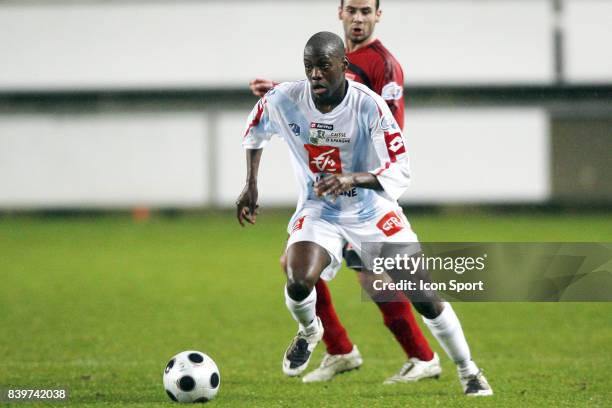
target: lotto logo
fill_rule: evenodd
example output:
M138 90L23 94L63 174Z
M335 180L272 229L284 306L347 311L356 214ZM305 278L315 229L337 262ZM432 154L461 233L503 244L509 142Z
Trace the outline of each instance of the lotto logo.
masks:
M321 123L311 122L311 123L310 127L313 129L319 129L332 131L334 128L335 127L331 124L325 124Z
M381 218L376 225L386 236L391 236L395 234L404 228L403 224L400 218L395 212L391 211Z
M405 153L406 151L403 139L400 133L394 133L390 134L387 132L385 132L385 140L387 147L388 153L392 163L397 161L397 156Z
M340 157L340 152L339 148L331 146L317 146L306 144L304 146L307 151L309 156L308 161L310 170L315 173L341 173L342 169Z
M292 228L291 233L293 233L297 231L302 229L305 217L304 215L296 220Z

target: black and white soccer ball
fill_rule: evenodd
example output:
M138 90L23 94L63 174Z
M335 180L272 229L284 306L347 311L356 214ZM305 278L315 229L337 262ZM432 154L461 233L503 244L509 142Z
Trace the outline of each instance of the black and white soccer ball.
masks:
M184 351L172 357L166 366L163 376L163 382L166 393L173 401L184 403L207 402L213 399L218 393L220 386L220 376L218 368L215 362L207 355L198 351Z

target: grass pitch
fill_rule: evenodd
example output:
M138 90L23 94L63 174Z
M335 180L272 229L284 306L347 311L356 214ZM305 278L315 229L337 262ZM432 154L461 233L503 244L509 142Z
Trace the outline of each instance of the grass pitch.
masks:
M462 396L454 367L425 329L428 339L444 360L442 378L409 385L382 386L382 381L399 369L405 357L383 324L376 306L361 301L359 287L351 271L344 269L330 285L339 315L364 356L364 367L323 384L302 384L299 379L283 378L280 367L282 355L296 328L284 305L282 290L284 280L277 261L283 247L288 214L262 214L256 227L241 229L230 214L155 219L137 225L127 217L60 219L0 218L0 385L22 388L69 388L70 400L52 406L172 406L161 385L162 371L169 357L182 350L198 349L213 356L221 370L221 391L212 406L284 407L289 406L335 407L452 406L569 406L609 406L612 395L612 303L455 303L476 361L484 368L496 394L493 398L473 400ZM612 241L612 220L605 216L556 215L524 216L492 215L408 216L422 241ZM325 348L319 345L311 364L318 364Z

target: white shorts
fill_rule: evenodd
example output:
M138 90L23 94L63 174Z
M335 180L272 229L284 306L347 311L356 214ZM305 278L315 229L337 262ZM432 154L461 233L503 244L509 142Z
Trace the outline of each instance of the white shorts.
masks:
M350 222L330 222L308 214L303 214L299 211L294 214L288 227L289 237L287 243L287 248L294 243L305 241L313 242L326 249L330 256L332 262L322 271L321 278L327 281L332 280L342 265L342 249L346 242L350 243L360 255L363 242L379 242L383 243L400 242L418 242L417 236L412 229L401 208L399 206L390 210L386 209L379 212L373 217L366 221Z

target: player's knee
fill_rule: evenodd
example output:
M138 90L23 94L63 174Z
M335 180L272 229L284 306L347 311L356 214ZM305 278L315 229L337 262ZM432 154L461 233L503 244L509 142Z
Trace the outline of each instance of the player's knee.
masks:
M313 287L305 280L297 280L288 282L287 287L287 292L290 298L297 302L304 300L310 293Z

